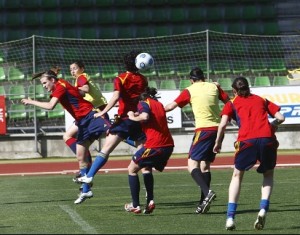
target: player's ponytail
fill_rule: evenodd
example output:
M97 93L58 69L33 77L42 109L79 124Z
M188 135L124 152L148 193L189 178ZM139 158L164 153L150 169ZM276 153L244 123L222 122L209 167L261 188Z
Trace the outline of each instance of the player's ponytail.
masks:
M246 78L241 76L239 77L238 77L234 80L232 84L232 88L236 90L238 96L246 97L250 95L250 91L249 84Z

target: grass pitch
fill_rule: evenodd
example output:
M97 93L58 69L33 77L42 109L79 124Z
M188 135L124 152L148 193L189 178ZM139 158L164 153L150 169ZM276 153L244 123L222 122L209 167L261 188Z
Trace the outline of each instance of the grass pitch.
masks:
M1 191L0 195L1 203L0 217L1 215L0 234L210 234L226 234L230 233L249 234L299 234L300 189L299 184L299 168L277 168L275 174L275 185L271 201L270 209L266 221L265 230L255 231L253 225L259 209L260 195L260 188L263 177L253 169L245 173L236 219L236 231L225 231L228 188L232 173L232 169L212 170L212 188L217 194L217 198L213 203L208 214L200 215L194 213L199 195L199 190L186 170L176 171L154 172L156 208L152 214L148 215L141 214L137 215L123 211L124 204L131 201L126 173L102 173L95 176L93 189L94 197L79 205L73 203L77 196L79 185L72 183L72 175L30 176L2 176L0 181ZM145 191L142 187L140 196L142 205L145 203ZM143 180L140 174L141 187L143 186Z

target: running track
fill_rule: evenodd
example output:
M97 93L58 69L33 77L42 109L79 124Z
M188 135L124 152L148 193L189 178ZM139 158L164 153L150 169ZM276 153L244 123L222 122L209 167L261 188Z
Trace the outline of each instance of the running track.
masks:
M55 162L45 159L45 163L40 158L38 162L22 163L0 163L0 176L17 175L36 175L59 174L73 174L78 171L78 164L76 161L75 156L74 159L69 159L65 161L59 161ZM111 156L109 160L106 164L104 168L99 171L99 173L104 172L127 172L127 167L130 161L130 157L127 159L118 159L118 157ZM277 167L300 167L300 155L279 155L277 161ZM212 168L218 169L227 168L232 168L233 161L233 157L217 155L215 162L212 164ZM165 170L178 170L182 169L186 170L187 160L186 158L171 158Z

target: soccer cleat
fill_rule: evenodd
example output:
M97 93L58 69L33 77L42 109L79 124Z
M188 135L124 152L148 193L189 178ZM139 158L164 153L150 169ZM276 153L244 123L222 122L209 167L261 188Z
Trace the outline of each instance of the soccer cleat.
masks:
M76 182L82 183L86 183L91 184L93 180L93 177L88 177L85 175L76 179Z
M227 231L228 230L234 230L236 228L235 223L233 219L234 218L227 218L225 227Z
M93 195L92 191L88 191L87 193L81 193L78 198L74 201L74 204L79 204L85 201L86 199L94 197L93 196Z
M136 214L142 213L141 212L140 206L135 207L134 208L132 203L128 203L127 205L126 203L124 207L125 211L130 212L132 212Z
M144 214L151 214L155 208L155 204L153 200L152 200L147 204L149 205L146 205L145 209L143 211Z
M266 211L263 209L262 208L258 214L257 218L254 224L254 228L257 230L262 230L264 227L266 219Z
M209 211L211 202L216 198L216 195L214 191L211 190L210 189L208 194L201 204L199 204L196 210L196 213L199 214L204 214L208 212Z
M74 183L78 183L79 184L80 183L77 179L81 177L81 173L79 172L77 173L76 173L74 178L72 179Z

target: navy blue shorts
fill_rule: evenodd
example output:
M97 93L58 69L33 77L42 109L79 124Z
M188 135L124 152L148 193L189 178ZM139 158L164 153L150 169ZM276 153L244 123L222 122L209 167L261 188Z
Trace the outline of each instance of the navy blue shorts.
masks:
M251 139L243 141L238 142L237 140L235 143L235 147L236 151L235 156L235 168L241 171L246 171L250 169L259 161L261 163L257 169L257 173L263 173L267 171L267 170L271 170L275 168L277 159L277 151L279 144L276 138L254 138L256 139Z
M143 147L137 151L132 158L132 159L135 163L139 165L140 168L149 167L153 167L157 170L161 172L163 171L170 157L173 152L173 147L148 148Z
M213 130L207 131L200 130L195 132L193 139L193 141L190 148L189 154L189 158L196 161L206 161L213 162L215 159L216 153L213 152L213 147L214 147L217 134L217 130Z
M77 141L78 144L82 144L84 141L88 140L93 141L97 139L110 128L111 124L109 120L101 118L102 117L96 118L94 118L95 111L91 111L91 112L75 124L78 126Z
M136 141L140 141L145 139L146 137L143 131L142 130L141 125L139 122L133 121L127 118L125 119L120 119L119 122L112 124L111 129L110 127L109 132L113 134L117 134L120 138L125 139L129 138L131 140Z

